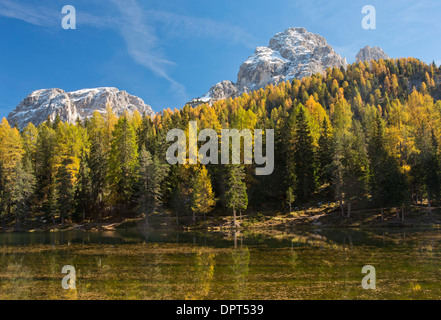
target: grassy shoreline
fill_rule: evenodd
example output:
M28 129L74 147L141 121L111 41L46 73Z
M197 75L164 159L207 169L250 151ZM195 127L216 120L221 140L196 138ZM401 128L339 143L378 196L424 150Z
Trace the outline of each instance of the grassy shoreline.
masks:
M419 227L428 227L441 228L441 208L433 208L430 214L425 206L412 206L405 215L404 221L398 217L394 209L384 210L384 221L382 221L380 211L375 209L359 211L353 211L350 218L344 217L336 206L326 206L319 208L307 208L289 213L282 213L276 210L265 210L249 213L236 217L236 229L240 230L255 229L266 229L287 230L299 227L338 228L361 228L365 227L386 228ZM216 211L206 217L206 222L202 217L198 217L197 222L193 223L191 216L179 217L179 222L176 221L176 216L171 211L149 216L149 226L145 225L145 215L134 215L123 217L110 217L95 221L84 221L79 223L67 222L63 225L59 223L54 224L36 219L22 224L20 232L57 231L79 230L88 231L110 231L135 227L147 229L165 230L163 229L190 231L195 230L218 231L226 231L234 229L233 215L220 211ZM16 231L12 223L1 229L0 233L12 232Z

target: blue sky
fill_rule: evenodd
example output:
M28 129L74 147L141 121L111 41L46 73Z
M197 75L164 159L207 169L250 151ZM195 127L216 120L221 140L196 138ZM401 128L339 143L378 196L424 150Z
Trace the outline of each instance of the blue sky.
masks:
M203 94L214 84L223 80L235 81L240 64L259 46L266 46L273 35L290 27L304 27L309 31L323 35L339 54L346 57L349 62L353 62L359 49L365 45L380 46L392 57L415 57L427 62L441 63L441 44L439 40L441 28L441 1L342 1L284 0L280 1L244 0L166 0L160 1L122 0L0 0L0 117L6 116L26 95L35 90L45 88L61 88L67 91L104 86L116 87L140 97L156 111L166 108L182 107L188 101ZM62 15L61 10L64 5L72 5L76 8L77 30L64 30L61 26ZM360 11L364 5L375 5L377 29L365 30L360 26L363 15Z

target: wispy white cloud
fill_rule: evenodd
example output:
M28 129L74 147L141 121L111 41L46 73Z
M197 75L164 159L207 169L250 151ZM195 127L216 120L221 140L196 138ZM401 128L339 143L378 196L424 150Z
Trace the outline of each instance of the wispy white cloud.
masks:
M170 76L169 69L176 64L167 59L161 47L163 39L158 39L155 24L161 27L168 37L175 37L196 39L204 37L220 40L224 40L229 43L241 43L249 47L254 47L254 38L238 27L225 23L206 18L199 18L180 15L168 12L151 10L145 11L136 0L110 0L118 10L118 16L106 16L101 13L97 15L87 12L77 11L77 26L84 25L99 28L107 28L115 30L120 33L126 44L128 54L139 64L149 69L158 76L167 80L180 97L186 97L185 87ZM56 8L38 0L25 4L16 2L12 0L1 0L0 5L0 16L21 20L37 26L48 27L60 26L61 21L61 8Z
M240 43L246 46L254 49L256 45L257 39L237 26L207 18L200 18L181 15L169 12L153 10L149 10L145 12L149 19L160 24L170 36L188 39L188 38L195 39L207 37L217 40L224 40L229 42L227 43Z
M114 0L110 0L115 4L121 16L114 18L106 17L102 15L98 16L85 12L79 13L77 10L77 26L82 25L101 28L109 28L117 30L123 38L126 44L128 53L136 62L152 71L158 76L163 78L170 82L171 86L178 95L182 97L186 97L185 87L173 79L166 70L167 66L175 64L165 59L155 35L155 28L147 23L143 13L136 0L128 0L124 1ZM21 4L8 0L3 0L0 4L0 16L16 19L38 26L45 27L50 27L59 26L61 21L61 11L40 2L31 4Z
M0 3L0 16L21 20L34 25L41 26L53 26L56 22L57 12L51 8L50 8L37 2L37 4L34 3L32 6L28 5L21 4L17 2L9 0L2 0Z
M48 6L47 3L40 1L33 1L32 5L20 3L9 0L2 0L0 3L0 16L2 16L19 20L38 26L45 27L61 26L61 17L62 19L61 7ZM77 16L77 20L78 24L101 28L109 27L115 20L109 17L98 15L94 15L87 12L80 12Z
M147 23L147 20L142 9L139 5L136 0L111 0L117 7L121 15L122 22L119 26L120 32L126 43L129 55L137 62L153 71L157 75L169 81L178 94L185 97L186 95L184 86L173 79L167 72L167 67L175 64L164 57L156 34L155 27Z

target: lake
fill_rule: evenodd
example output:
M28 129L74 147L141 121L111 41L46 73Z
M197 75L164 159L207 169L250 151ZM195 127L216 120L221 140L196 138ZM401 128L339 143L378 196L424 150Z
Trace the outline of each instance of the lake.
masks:
M386 230L336 229L301 229L290 232L267 231L238 234L169 232L132 230L105 232L87 232L75 231L44 233L14 233L0 234L0 299L275 299L441 299L441 229L390 229ZM364 290L361 284L363 277L362 268L367 265L374 265L376 273L376 289ZM66 265L74 266L76 273L76 289L62 289L62 268Z

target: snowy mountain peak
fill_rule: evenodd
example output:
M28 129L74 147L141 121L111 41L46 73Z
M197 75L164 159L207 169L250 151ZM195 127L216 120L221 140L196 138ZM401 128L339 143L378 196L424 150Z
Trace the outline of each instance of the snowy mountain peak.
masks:
M345 58L340 57L327 42L325 38L319 35L309 32L304 28L289 28L271 38L268 47L257 47L255 51L240 67L236 84L229 81L227 87L225 81L217 84L210 89L202 98L195 99L190 103L194 105L205 102L212 103L226 97L235 97L245 92L256 90L270 84L276 84L282 81L298 79L317 73L324 73L328 67L342 67L346 68L347 63ZM222 87L226 87L226 91L220 93ZM211 94L216 91L216 95Z
M13 125L16 121L20 129L24 127L30 122L37 126L49 117L54 120L57 114L60 116L61 120L71 123L75 122L78 118L82 119L90 117L96 111L104 113L108 102L113 108L114 112L118 115L122 114L127 110L130 114L136 110L141 114L152 116L154 113L150 106L146 105L142 99L112 87L102 87L100 88L83 89L78 91L68 92L57 88L36 90L24 98L16 108L8 115L7 120Z

